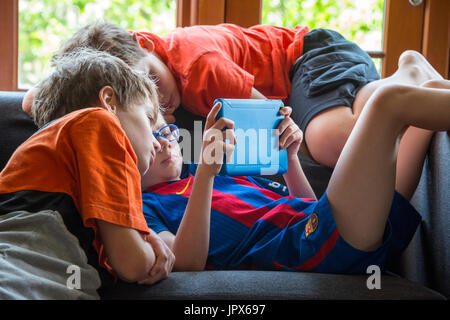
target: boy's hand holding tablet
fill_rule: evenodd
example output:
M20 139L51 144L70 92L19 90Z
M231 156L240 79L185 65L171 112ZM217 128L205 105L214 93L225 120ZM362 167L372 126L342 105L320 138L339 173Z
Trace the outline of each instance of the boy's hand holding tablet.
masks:
M209 116L217 111L216 121L232 120L234 127L226 127L233 130L234 135L230 136L235 143L234 154L226 153L226 160L223 156L224 163L220 172L226 175L234 176L253 175L266 175L285 174L288 169L288 160L297 156L303 136L302 132L290 117L292 109L284 106L281 100L255 99L217 99ZM219 102L223 105L218 111L216 107ZM224 135L227 140L229 133Z
M233 131L234 126L234 122L227 118L217 116L222 106L220 102L216 102L206 118L206 119L202 145L201 156L199 165L203 168L207 168L208 175L213 176L219 174L223 164L225 154L229 160L230 159L234 150L236 142Z
M303 133L297 125L290 116L292 112L292 107L284 107L279 110L279 113L285 117L282 121L278 127L280 137L279 142L279 149L286 149L287 151L288 160L299 157L297 155L299 151L301 143L303 139Z

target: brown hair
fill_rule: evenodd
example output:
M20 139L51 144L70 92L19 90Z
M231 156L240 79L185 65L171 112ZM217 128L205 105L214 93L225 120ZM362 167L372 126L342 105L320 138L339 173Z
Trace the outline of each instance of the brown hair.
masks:
M128 31L115 24L105 21L96 21L85 26L80 29L64 42L53 58L53 62L61 56L80 47L90 47L101 51L105 51L121 59L131 66L135 65L146 55L146 51L139 46Z
M126 108L133 104L142 103L149 98L157 114L159 107L156 86L144 73L132 69L122 60L104 51L95 50L91 48L81 47L65 54L54 60L54 69L52 73L38 84L36 93L31 109L32 116L36 124L40 127L49 122L73 111L94 106L98 103L98 96L101 89L106 86L111 86L115 92L120 108Z

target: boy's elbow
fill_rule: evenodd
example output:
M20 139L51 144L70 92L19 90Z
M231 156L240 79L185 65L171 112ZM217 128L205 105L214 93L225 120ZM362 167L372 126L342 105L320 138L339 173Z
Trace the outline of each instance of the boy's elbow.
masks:
M204 268L199 266L187 265L185 266L174 266L173 271L178 272L195 272L204 271Z
M203 263L196 261L187 261L183 262L176 258L175 261L174 266L172 270L182 272L180 271L193 272L204 271L205 269L205 263Z
M139 253L133 257L127 256L122 260L127 262L122 264L121 263L121 267L114 270L119 278L126 282L134 283L146 279L149 275L149 273L155 261L155 257L154 254L144 253Z
M36 95L37 89L35 86L27 91L23 99L22 104L22 108L24 112L30 116L32 115L31 112L34 96Z
M122 280L126 282L133 283L143 280L145 277L145 275L140 268L124 268L123 270L117 271L116 272L118 277Z

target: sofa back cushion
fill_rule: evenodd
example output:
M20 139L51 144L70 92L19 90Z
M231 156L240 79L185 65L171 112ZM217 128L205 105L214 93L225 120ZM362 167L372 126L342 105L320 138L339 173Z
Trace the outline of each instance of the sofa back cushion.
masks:
M4 168L9 159L18 146L30 137L37 129L37 127L29 116L21 110L21 105L25 92L0 92L0 171Z

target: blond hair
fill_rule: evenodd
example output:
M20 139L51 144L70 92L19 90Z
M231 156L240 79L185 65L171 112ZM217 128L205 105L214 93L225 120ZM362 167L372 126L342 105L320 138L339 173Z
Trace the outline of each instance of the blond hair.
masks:
M143 103L146 99L150 100L155 109L155 115L158 111L159 107L156 85L147 75L139 71L134 70L119 58L115 57L104 51L95 50L91 48L81 47L67 53L54 60L54 71L37 85L37 91L32 104L31 111L34 122L40 127L47 123L73 111L94 106L99 103L99 91L106 86L112 87L118 101L119 107L126 108L134 104Z

